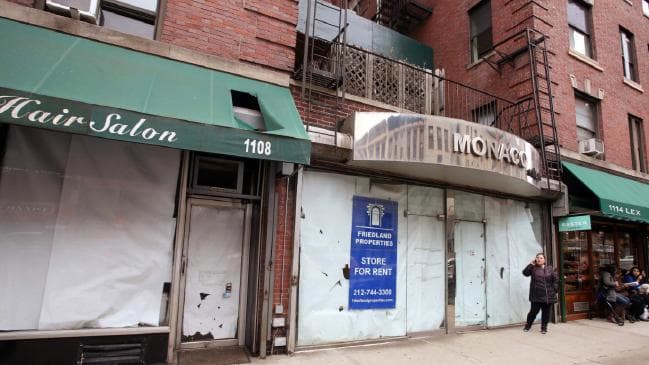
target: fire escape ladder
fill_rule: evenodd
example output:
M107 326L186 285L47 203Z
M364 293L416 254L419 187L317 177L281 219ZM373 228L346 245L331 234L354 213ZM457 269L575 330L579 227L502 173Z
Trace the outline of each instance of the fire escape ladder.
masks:
M307 11L304 40L302 65L295 71L295 78L302 79L301 98L306 104L307 118L307 126L315 106L325 107L339 117L344 117L343 107L345 95L345 64L347 40L346 33L348 24L347 19L348 0L342 0L340 8L322 0L307 0ZM336 96L331 94L332 89Z
M545 36L531 29L526 30L532 89L532 97L534 108L536 124L536 131L529 131L527 140L540 150L543 167L543 174L547 179L547 189L551 190L551 180L560 181L562 172L560 157L560 149L556 125L556 119L553 99L551 75L546 44Z
M536 147L541 155L542 163L542 171L529 171L530 175L536 178L543 177L547 179L544 183L546 190L560 190L562 185L555 183L561 180L562 168L560 157L560 148L556 125L556 119L552 89L551 71L546 44L546 36L535 30L527 28L506 38L493 46L495 52L494 59L488 63L496 66L501 74L505 65L510 65L513 72L527 72L525 68L516 67L516 61L524 62L527 55L529 76L518 75L516 79L529 77L530 87L514 106L515 110L502 128L523 138ZM522 88L527 86L521 83Z

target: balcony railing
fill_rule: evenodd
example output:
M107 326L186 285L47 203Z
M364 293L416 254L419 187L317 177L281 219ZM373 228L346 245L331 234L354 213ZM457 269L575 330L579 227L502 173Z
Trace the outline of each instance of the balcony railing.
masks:
M515 103L481 90L445 78L443 70L429 70L377 55L355 47L346 46L343 64L344 70L344 88L346 93L370 99L408 110L414 113L444 116L467 120L496 127L520 135L522 124L520 120L526 113L521 103ZM328 67L325 71L331 71Z

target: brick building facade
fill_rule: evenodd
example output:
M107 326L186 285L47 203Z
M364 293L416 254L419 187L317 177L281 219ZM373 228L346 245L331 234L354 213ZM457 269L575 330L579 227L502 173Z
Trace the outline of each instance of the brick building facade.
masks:
M445 179L446 169L423 174L426 166L399 165L410 157L394 159L385 165L352 164L353 119L364 112L389 112L400 117L413 113L444 116L479 123L484 106L502 102L509 107L537 92L548 97L548 90L533 87L530 60L516 35L530 27L546 37L552 84L553 104L562 159L643 181L648 175L633 171L629 130L629 114L644 121L649 120L649 109L642 86L649 71L645 55L649 38L642 0L588 3L576 0L591 13L593 57L586 57L570 49L568 11L565 1L491 0L490 13L491 50L478 58L472 57L470 12L485 1L416 1L419 9L433 9L406 33L408 40L390 29L389 34L398 46L419 40L421 49L435 51L434 66L445 74L412 63L408 57L385 56L394 50L369 50L349 44L356 63L343 59L346 89L340 85L326 89L303 81L304 34L300 34L300 1L288 0L260 1L205 1L159 0L145 22L154 28L151 42L121 33L130 31L113 24L78 26L74 21L38 10L20 11L12 2L29 8L44 9L44 1L0 0L1 17L135 51L287 88L294 105L313 142L310 167L274 162L263 174L263 192L251 199L262 203L252 219L258 221L258 233L251 233L260 244L253 255L258 262L249 285L258 289L248 296L246 331L256 334L252 339L237 343L257 355L291 352L300 347L442 331L455 332L455 327L478 325L484 328L521 322L527 304L520 294L527 289L513 278L506 291L513 299L501 298L499 283L490 283L479 300L511 304L510 314L466 307L467 313L448 312L456 300L452 294L461 289L463 277L453 275L456 256L454 239L461 243L462 234L484 237L526 237L526 243L502 238L506 247L484 245L484 259L498 261L494 249L506 249L521 255L499 266L500 274L520 271L516 264L530 261L526 255L545 250L558 263L563 236L555 232L558 218L551 215L551 206L557 195L547 179L541 181L542 168L527 175L535 185L533 194L507 188L510 180L502 180L501 189L479 180L491 180L459 170L460 180ZM398 296L407 291L408 301L441 300L433 318L427 318L425 309L398 306L386 315L391 321L348 308L350 251L336 231L346 231L352 195L398 202L402 242ZM575 93L596 104L596 137L604 141L605 155L594 158L578 153ZM624 80L620 42L620 28L633 34L637 82ZM155 350L165 349L155 360L178 361L181 338L168 333L157 336ZM381 6L391 1L348 1L361 17L381 21ZM433 145L443 136L405 130L393 138ZM435 298L411 297L433 279L442 280L431 290ZM452 90L468 101L458 113L453 112L453 101L445 91ZM433 278L407 270L435 262ZM641 265L646 247L637 244L633 264ZM420 234L435 236L434 249L418 238ZM131 12L108 5L101 8L128 17ZM405 312L421 315L421 323L407 322ZM472 309L485 319L473 322L465 317ZM590 301L583 292L567 303ZM325 212L321 222L312 220L318 210ZM174 259L173 268L179 273L184 264ZM540 107L543 116L551 113L546 103ZM78 345L76 337L66 343L69 349ZM437 217L423 225L421 217ZM418 257L426 257L430 262L419 263ZM330 328L340 323L340 332ZM322 203L320 194L331 199ZM482 228L468 224L482 222ZM330 1L338 7L345 2ZM320 269L323 261L331 266ZM497 267L486 266L485 273ZM487 133L499 133L496 127Z

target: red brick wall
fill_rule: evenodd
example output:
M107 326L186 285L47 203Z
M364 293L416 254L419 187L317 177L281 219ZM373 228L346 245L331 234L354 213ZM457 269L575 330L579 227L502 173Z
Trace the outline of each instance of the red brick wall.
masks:
M596 59L604 70L600 71L576 59L568 54L569 43L566 0L491 0L494 43L498 43L519 30L529 26L547 35L553 88L554 104L557 115L559 137L562 148L578 151L576 132L574 93L569 74L575 75L581 88L585 78L591 79L591 91L596 94L599 87L605 90L605 96L600 105L601 136L604 140L606 149L606 160L627 168L632 168L629 142L628 123L628 113L644 119L645 133L649 135L649 100L646 95L624 84L622 71L619 27L623 26L634 34L640 83L649 85L649 66L647 46L649 42L649 19L643 15L641 1L633 1L633 6L624 1L596 1L593 10L593 35L596 51ZM468 10L480 0L444 0L435 2L434 12L430 19L415 31L413 37L433 47L435 51L436 67L445 69L448 78L460 81L509 99L515 100L529 93L529 69L526 57L521 57L512 65L502 66L500 74L485 62L470 66ZM497 54L491 60L498 60ZM500 49L508 50L506 45ZM448 22L449 17L455 21Z
M168 0L163 11L162 35L160 40L198 51L229 59L260 65L283 71L292 71L294 63L294 50L296 38L296 26L298 14L297 2L293 0L275 0L269 1L251 0Z
M628 122L628 114L632 114L644 120L645 134L649 133L649 98L646 93L642 93L623 83L621 45L619 29L621 25L634 34L639 81L649 93L649 63L647 46L649 42L649 19L643 15L641 1L635 1L630 5L624 1L596 1L592 11L593 17L593 36L596 55L595 58L604 71L600 71L568 55L568 29L565 8L560 8L563 19L556 19L555 34L557 45L556 49L557 57L560 61L557 68L563 73L558 95L565 98L563 113L560 118L562 125L562 143L571 150L577 150L573 91L568 78L569 74L574 74L581 88L586 77L591 80L592 89L595 94L600 87L606 93L600 104L600 126L606 149L606 160L626 168L632 168Z
M304 123L318 127L332 130L336 128L336 123L345 119L354 112L373 111L379 112L388 110L346 99L343 103L339 103L335 97L329 95L319 94L312 94L312 101L309 109L309 103L301 98L301 86L291 86L291 91L297 108Z
M292 254L294 225L295 205L295 186L294 181L295 177L278 177L276 180L276 189L275 193L278 200L278 213L276 220L275 252L273 264L274 271L273 306L281 303L284 307L284 314L288 312L291 280ZM287 184L289 184L288 189L288 196L287 193ZM284 271L282 275L282 268Z

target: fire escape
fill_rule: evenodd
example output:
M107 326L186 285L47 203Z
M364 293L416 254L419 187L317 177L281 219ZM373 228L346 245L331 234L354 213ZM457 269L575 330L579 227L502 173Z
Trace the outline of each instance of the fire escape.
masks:
M378 10L375 19L378 23L401 33L406 34L432 14L432 9L424 4L420 1L410 0L380 0L378 3Z
M541 154L543 170L538 177L547 177L546 189L560 191L560 185L552 186L551 181L561 181L562 169L552 89L551 71L548 59L548 51L546 45L546 36L535 30L527 28L492 46L496 54L486 61L501 74L504 67L511 66L513 72L529 72L529 75L521 75L522 79L530 82L526 85L517 85L524 88L523 96L511 107L515 109L507 123L502 123L501 128L522 137L536 147ZM522 62L528 67L521 67L516 62Z
M294 78L302 81L301 98L307 105L307 116L311 115L315 106L324 106L333 107L326 102L331 98L330 90L335 92L335 104L333 109L338 113L342 113L345 93L344 66L347 42L346 35L347 25L347 0L342 0L339 8L323 0L307 0L305 32L303 36L298 38L298 47L303 46L302 64L294 71ZM341 114L341 119L345 116Z

